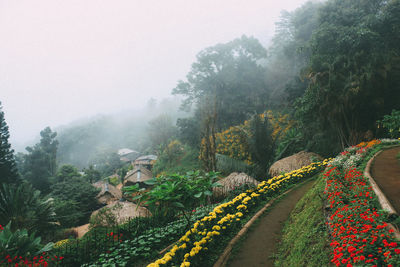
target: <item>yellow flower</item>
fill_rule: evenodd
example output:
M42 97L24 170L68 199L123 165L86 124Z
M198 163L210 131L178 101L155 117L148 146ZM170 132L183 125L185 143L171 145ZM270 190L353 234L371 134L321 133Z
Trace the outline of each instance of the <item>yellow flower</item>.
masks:
M222 228L220 226L216 225L212 227L212 230L219 230Z

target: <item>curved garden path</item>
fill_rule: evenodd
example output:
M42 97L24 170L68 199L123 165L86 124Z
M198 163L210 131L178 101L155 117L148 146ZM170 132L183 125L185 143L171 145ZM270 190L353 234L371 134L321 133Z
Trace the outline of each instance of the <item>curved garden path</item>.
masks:
M400 154L400 147L396 147L382 151L379 155L377 155L372 165L371 174L373 178L394 208L399 215L400 213L400 165L399 161L396 157L399 152Z
M296 204L307 191L311 188L315 181L315 179L306 182L300 186L294 189L273 206L273 208L260 218L255 227L247 234L246 238L240 246L239 251L235 253L233 259L228 262L227 266L232 267L238 267L273 266L273 260L271 257L276 250L276 245L280 238L284 223L288 218L290 213L294 208Z

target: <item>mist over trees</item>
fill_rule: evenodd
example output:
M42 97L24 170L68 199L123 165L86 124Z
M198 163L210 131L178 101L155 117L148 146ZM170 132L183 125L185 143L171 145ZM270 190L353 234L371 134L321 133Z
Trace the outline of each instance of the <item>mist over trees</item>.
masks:
M136 109L129 110L112 115L103 115L87 120L62 127L58 131L59 148L57 156L60 163L65 164L71 164L81 169L96 164L102 164L110 154L115 153L122 148L130 148L145 153L155 153L159 150L160 140L155 136L164 134L164 139L168 139L170 134L176 134L172 132L175 126L177 118L187 116L185 112L179 111L180 101L175 98L161 100L158 104L155 99L150 99L144 109ZM162 123L164 117L170 129L164 129L168 132L162 134L161 129L157 129L157 123Z
M86 223L91 213L100 206L95 198L99 191L91 184L114 175L115 185L134 167L131 162L125 163L117 153L122 147L136 150L138 155L158 155L152 171L153 176L185 177L183 173L194 171L218 171L224 175L236 171L243 171L262 181L269 177L268 170L273 162L302 150L315 152L325 157L335 155L345 147L377 137L398 138L400 101L400 0L330 0L321 2L308 2L292 12L282 11L270 47L263 47L256 38L244 35L226 43L215 44L200 51L187 73L170 92L176 97L162 100L159 104L155 99L150 99L145 108L128 110L113 115L101 115L52 130L48 126L40 132L40 141L26 148L26 152L15 155L10 145L8 129L0 103L0 225L12 221L13 229L24 228L48 237L48 229L54 226L64 229ZM176 186L171 179L169 186Z

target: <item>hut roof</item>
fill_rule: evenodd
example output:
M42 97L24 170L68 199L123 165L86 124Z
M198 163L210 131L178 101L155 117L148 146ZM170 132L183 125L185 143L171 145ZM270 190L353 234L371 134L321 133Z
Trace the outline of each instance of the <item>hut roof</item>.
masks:
M122 198L122 194L121 190L117 189L116 187L112 185L107 182L103 181L99 181L93 184L93 186L97 188L100 188L101 190L96 197L99 199L101 197L107 194L110 194L113 199L118 200Z
M217 187L213 189L214 196L225 196L231 191L238 187L242 186L243 185L256 186L260 183L259 182L250 176L245 173L239 173L236 172L232 173L228 176L218 181L219 184L221 184L221 187Z
M145 208L137 205L131 202L125 201L115 201L100 209L93 212L91 216L91 217L96 216L100 210L105 209L106 209L111 213L114 215L117 224L121 224L127 221L132 218L137 217L147 217L151 215L151 213ZM104 225L105 226L107 226L105 221L103 222L97 222Z
M311 152L302 151L300 152L295 154L277 161L270 167L269 174L272 176L281 175L279 174L289 172L310 164L314 161L314 159L320 160L324 159L321 156L315 153Z
M125 185L127 182L134 183L143 182L152 178L152 172L149 170L145 168L135 168L127 173L125 177ZM140 176L139 174L140 171Z
M138 161L146 161L150 162L154 160L157 160L157 156L155 155L143 155L145 156L141 156L136 159Z
M128 148L121 148L123 149L119 149L117 153L118 153L119 156L123 156L133 153L135 153L139 154L139 152L138 151L132 150Z

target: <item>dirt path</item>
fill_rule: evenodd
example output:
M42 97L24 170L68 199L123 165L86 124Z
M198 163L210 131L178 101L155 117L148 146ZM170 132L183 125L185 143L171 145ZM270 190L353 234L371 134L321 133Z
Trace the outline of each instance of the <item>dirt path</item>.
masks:
M400 146L395 148L389 149L382 152L376 157L373 163L371 174L373 178L376 182L396 211L400 214L400 165L396 157L397 154L400 153Z
M273 266L273 260L271 257L276 249L276 244L279 240L283 228L283 224L288 218L290 213L294 208L296 204L305 193L311 188L315 181L316 180L311 180L292 191L277 203L273 207L267 214L262 217L255 227L249 232L247 237L243 242L238 252L236 252L233 259L228 262L227 266L232 267L238 267Z

